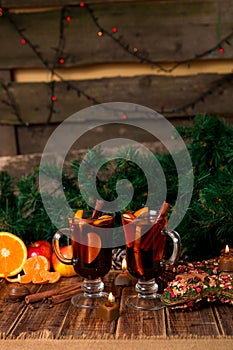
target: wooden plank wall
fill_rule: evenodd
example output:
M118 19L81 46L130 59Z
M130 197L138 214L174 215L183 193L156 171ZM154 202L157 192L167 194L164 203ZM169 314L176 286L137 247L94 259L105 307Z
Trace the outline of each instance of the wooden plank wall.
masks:
M233 6L231 0L195 0L109 1L92 0L80 4L71 0L1 0L0 16L0 156L41 152L49 136L57 125L72 114L95 103L122 101L137 103L153 109L161 113L175 124L185 123L197 114L205 113L223 117L232 124L233 118L233 21Z

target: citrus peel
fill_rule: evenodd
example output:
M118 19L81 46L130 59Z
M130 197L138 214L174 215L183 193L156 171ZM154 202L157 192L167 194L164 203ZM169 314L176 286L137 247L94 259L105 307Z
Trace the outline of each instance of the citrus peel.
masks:
M14 276L22 271L23 266L27 258L27 248L22 239L15 235L9 232L0 232L0 277L5 277Z

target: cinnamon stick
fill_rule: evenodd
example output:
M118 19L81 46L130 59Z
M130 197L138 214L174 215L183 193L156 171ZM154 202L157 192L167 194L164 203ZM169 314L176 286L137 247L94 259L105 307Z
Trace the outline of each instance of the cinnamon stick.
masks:
M69 286L64 287L56 288L50 290L37 293L28 295L25 298L25 300L26 304L27 304L39 301L49 297L51 297L54 295L61 295L67 293L68 293L73 290L75 290L77 294L77 290L81 288L82 282L77 282L76 284Z
M164 228L167 222L165 219L166 218L161 218L159 222L155 223L152 228L145 237L142 248L143 249L147 251L155 248L157 244L156 242L159 238L161 234L161 232Z
M57 304L68 300L72 298L75 294L76 295L81 292L81 286L77 289L75 289L62 294L59 294L53 295L50 297L49 297L48 301L53 304Z
M152 248L152 244L154 236L158 234L163 230L167 223L167 221L166 216L169 208L169 204L167 202L163 202L163 203L160 210L158 215L152 228L145 237L141 245L141 249L148 250Z
M144 272L143 268L141 255L140 251L141 233L141 228L138 226L136 226L136 235L134 243L134 248L133 246L134 253L135 263L137 271L142 277L144 273Z
M92 215L92 219L97 219L103 206L104 202L105 201L97 199L96 201L95 208Z

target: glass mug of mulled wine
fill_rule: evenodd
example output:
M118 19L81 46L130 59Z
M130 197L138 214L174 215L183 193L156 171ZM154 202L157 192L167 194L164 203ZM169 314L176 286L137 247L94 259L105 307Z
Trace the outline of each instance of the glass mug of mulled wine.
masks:
M103 215L98 217L82 210L78 210L75 215L71 214L69 217L69 225L70 235L73 253L73 257L71 258L64 257L61 253L59 247L59 241L63 235L62 229L57 231L53 238L52 243L54 251L58 259L64 264L73 265L75 272L79 275L84 278L82 285L82 293L72 297L71 301L74 306L81 308L88 308L93 309L98 307L98 303L104 299L108 298L108 294L104 292L104 285L102 278L110 271L112 264L112 230L114 221L114 217L111 215Z
M176 262L180 255L181 247L181 242L179 234L175 231L166 228L167 224L167 212L169 207L168 203L164 202L158 214L153 210L146 208L141 209L135 213L123 213L122 220L126 243L126 254L127 268L130 275L138 280L135 286L137 294L131 295L126 299L126 306L139 310L158 310L165 307L160 299L161 295L157 293L158 287L156 280L160 275L163 268L167 265L172 265ZM167 237L171 237L173 244L173 250L170 258L165 260L166 243Z

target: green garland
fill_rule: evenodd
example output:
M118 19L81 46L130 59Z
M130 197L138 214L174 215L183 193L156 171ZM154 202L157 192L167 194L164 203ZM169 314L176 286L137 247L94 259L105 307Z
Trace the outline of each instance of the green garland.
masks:
M221 120L207 116L196 116L193 127L179 127L178 131L186 142L192 160L194 175L194 188L191 202L184 218L176 229L180 234L182 239L183 253L190 260L206 259L217 256L226 243L233 247L233 206L232 202L233 182L233 129ZM26 244L39 239L51 240L56 230L44 208L38 185L38 168L33 173L23 177L17 182L6 172L0 173L0 230L13 232L23 239ZM89 152L86 158L86 172L82 179L89 186L93 186L93 170L101 158L102 168L98 170L97 185L100 197L110 201L116 198L116 185L119 180L127 178L134 188L134 195L126 210L134 211L145 204L147 197L147 181L145 175L137 165L130 160L136 150L129 148L128 159L119 153L119 157L110 162L104 159L101 149ZM80 193L77 183L77 176L80 165L80 158L71 163L72 175L63 174L63 182L64 192L71 208L75 210L81 207L88 209L87 205ZM176 202L178 183L175 164L169 154L155 154L163 169L167 182L167 201L173 206ZM63 208L59 206L59 195L54 193L50 204L58 219L67 225L67 219L64 215ZM58 178L57 168L42 169L55 182ZM150 160L141 156L146 168L150 169ZM121 225L121 211L116 216L116 225ZM126 182L124 194L130 191L130 187ZM96 198L89 198L90 202L94 205ZM161 187L157 183L157 190ZM161 203L156 203L158 208ZM152 178L154 174L149 174Z

